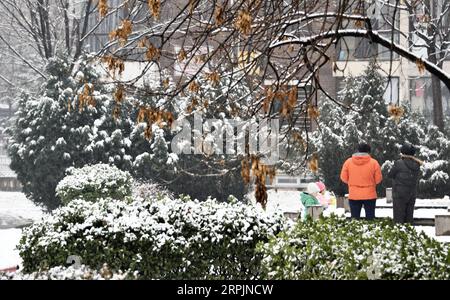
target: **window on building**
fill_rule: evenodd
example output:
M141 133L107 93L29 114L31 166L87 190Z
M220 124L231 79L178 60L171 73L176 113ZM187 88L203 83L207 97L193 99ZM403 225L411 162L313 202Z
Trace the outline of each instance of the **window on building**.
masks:
M120 26L121 20L125 17L126 13L125 9L117 9L116 12L109 15L99 23L99 16L97 11L95 11L89 16L87 33L96 26L98 27L95 30L86 40L86 50L90 52L97 52L101 50L105 45L109 43L109 33ZM118 7L122 4L123 0L111 0L107 3L111 9Z
M365 60L376 57L382 60L389 60L391 57L391 53L390 49L375 43L366 38L356 37L346 37L340 39L337 44L336 59L339 60ZM394 23L394 14L395 0L390 0L380 4L371 17L371 21L372 29L377 31L381 36L390 40L393 39L393 42L398 44L400 37L399 32L392 29L392 23ZM399 29L400 22L399 9L397 9L395 20L395 27ZM355 28L355 21L346 21L346 24L342 24L344 28ZM397 59L399 54L392 53L392 58ZM362 9L368 9L363 7Z
M412 110L420 112L424 114L427 118L432 119L433 103L433 97L430 77L422 77L420 78L412 78L409 80L410 100L410 106ZM443 110L445 115L450 116L450 92L445 86L441 84L442 99L443 105Z

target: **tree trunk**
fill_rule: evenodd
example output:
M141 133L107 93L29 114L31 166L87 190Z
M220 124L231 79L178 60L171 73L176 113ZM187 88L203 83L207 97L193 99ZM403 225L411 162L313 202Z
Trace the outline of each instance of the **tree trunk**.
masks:
M432 83L431 87L432 87L433 109L433 123L438 127L440 131L444 131L444 116L443 112L442 93L440 81L436 76L432 75L431 79Z
M444 131L444 120L442 98L442 93L441 89L440 80L435 76L431 74L433 109L433 121L434 125L438 127L440 131ZM432 37L428 46L427 50L428 54L428 58L431 63L438 65L438 52L439 50L437 46L437 34L433 26L428 26L427 31L428 36ZM437 1L426 0L425 4L429 14L433 19L436 19L438 11L437 8ZM442 64L440 67L442 68Z

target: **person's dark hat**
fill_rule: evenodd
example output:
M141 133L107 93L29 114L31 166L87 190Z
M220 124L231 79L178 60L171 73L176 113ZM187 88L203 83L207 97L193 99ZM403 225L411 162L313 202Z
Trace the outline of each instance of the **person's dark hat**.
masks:
M366 143L362 143L358 144L358 149L357 147L358 152L363 153L370 153L371 151L371 146Z
M413 156L414 155L416 151L415 147L411 144L410 143L407 143L403 144L400 150L401 154Z

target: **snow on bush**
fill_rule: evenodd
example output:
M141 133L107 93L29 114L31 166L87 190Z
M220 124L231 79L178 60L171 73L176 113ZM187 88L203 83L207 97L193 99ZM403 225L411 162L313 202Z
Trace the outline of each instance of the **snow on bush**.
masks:
M66 204L75 199L80 199L88 201L95 201L100 198L112 198L122 200L126 197L131 195L131 189L133 181L130 173L126 171L122 171L116 167L106 164L97 164L93 165L88 165L81 168L70 168L66 171L68 175L59 182L56 188L56 194L61 199L62 203Z
M51 216L25 229L24 234L18 247L22 259L25 272L33 272L65 265L68 257L72 255L80 256L82 264L98 270L105 262L114 270L123 270L138 271L138 278L153 279L250 279L259 276L261 255L256 253L256 245L260 242L265 242L284 228L285 220L281 213L266 214L262 209L237 203L220 203L212 199L202 202L196 200L164 198L160 200L146 200L138 199L128 203L117 200L107 199L90 202L79 200L72 201L66 206L54 211Z
M156 183L149 181L134 181L132 187L132 197L135 198L139 198L148 199L155 198L159 199L167 197L172 198L173 198L173 193L164 187Z
M263 254L262 266L263 278L268 279L450 279L450 248L427 236L423 233L419 233L410 225L395 225L387 221L370 222L355 220L351 221L334 217L329 217L315 221L299 222L296 226L285 231L257 249Z
M99 270L94 270L84 265L78 266L71 266L67 267L63 266L54 267L48 270L30 273L14 272L16 273L0 273L0 280L119 280L134 279L135 277L133 273L129 271L123 272L124 271L113 272L105 265Z

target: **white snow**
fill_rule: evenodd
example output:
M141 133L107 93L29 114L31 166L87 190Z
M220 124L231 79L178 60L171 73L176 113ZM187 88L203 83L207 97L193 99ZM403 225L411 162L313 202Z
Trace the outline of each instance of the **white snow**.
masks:
M20 217L27 219L38 220L42 217L44 213L42 208L37 206L30 200L28 200L24 194L20 192L12 192L0 191L0 214L8 214L13 216Z
M6 229L4 230L0 230L0 270L13 267L21 264L21 259L17 250L15 249L20 240L22 229Z
M417 231L421 231L423 232L427 235L436 239L441 242L443 242L450 243L450 236L435 236L435 227L431 226L416 226L414 227Z
M26 219L39 220L44 214L42 209L26 198L24 194L19 192L6 192L2 191L0 194L0 215L9 215ZM22 229L13 228L11 229L4 229L0 230L0 269L10 268L21 264L21 260L17 250L15 249L20 240Z

